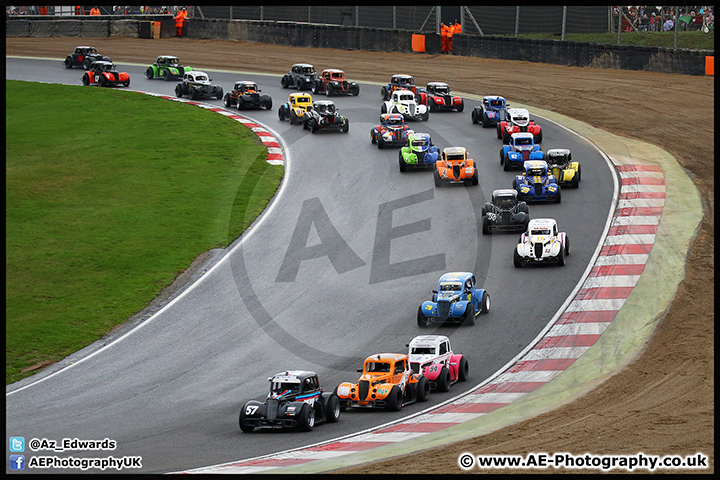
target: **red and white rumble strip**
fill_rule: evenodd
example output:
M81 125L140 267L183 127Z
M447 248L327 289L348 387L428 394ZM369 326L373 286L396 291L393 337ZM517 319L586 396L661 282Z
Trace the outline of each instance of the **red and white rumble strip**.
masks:
M241 115L230 112L224 109L182 98L147 92L139 92L169 100L191 104L226 116L244 124L254 132L268 148L267 162L274 165L282 165L284 162L284 156L282 148L276 138L270 131L251 120Z
M474 389L429 410L408 418L361 432L310 446L240 461L195 469L176 473L256 473L337 457L384 446L435 432L476 418L505 406L535 390L562 373L596 342L621 309L642 274L652 248L665 201L665 183L662 169L658 166L638 164L629 158L612 159L621 177L621 188L614 216L600 252L590 273L565 310L534 346L501 373ZM283 153L279 143L268 130L241 116L222 109L175 97L150 94L171 100L193 104L227 116L243 123L253 130L268 147L268 164L283 164Z

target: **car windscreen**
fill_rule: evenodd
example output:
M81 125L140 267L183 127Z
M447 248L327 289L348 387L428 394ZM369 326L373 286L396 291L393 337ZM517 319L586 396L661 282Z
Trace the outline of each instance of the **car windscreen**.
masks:
M459 283L443 283L441 284L440 285L440 291L461 291L462 289L461 284Z
M423 147L428 145L428 144L427 140L423 138L424 139L416 139L412 140L412 146Z
M491 100L490 102L490 106L495 107L502 107L504 104L504 102L500 100Z
M386 372L390 372L391 364L386 362L368 362L366 365L366 372L380 372L384 373Z
M412 347L411 350L411 354L418 355L433 355L436 353L434 347Z
M534 229L531 231L531 235L550 235L550 229L548 228L544 228L542 229Z

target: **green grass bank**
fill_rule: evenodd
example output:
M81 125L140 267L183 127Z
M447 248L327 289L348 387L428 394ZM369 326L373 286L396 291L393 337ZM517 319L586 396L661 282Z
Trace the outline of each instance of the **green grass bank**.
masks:
M53 363L99 339L145 307L204 251L228 246L253 222L272 198L280 184L285 169L266 163L266 148L253 132L242 124L204 109L122 89L56 85L6 80L6 385L38 371L32 367Z

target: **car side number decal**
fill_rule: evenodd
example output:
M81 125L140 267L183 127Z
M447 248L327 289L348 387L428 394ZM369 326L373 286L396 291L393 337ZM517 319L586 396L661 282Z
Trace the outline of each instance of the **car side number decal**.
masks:
M432 366L428 367L428 372L430 373L434 373L438 371L439 367L436 365L430 365Z
M259 406L255 405L248 405L246 408L246 412L245 410L246 415L254 415L257 411L259 408Z

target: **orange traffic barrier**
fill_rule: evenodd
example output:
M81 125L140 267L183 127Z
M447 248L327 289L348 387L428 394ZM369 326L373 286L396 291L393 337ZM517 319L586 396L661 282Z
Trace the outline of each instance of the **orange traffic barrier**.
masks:
M705 66L705 74L708 75L713 75L714 77L714 56L706 56L705 59L706 59Z
M425 35L412 34L412 51L415 52L425 52Z

